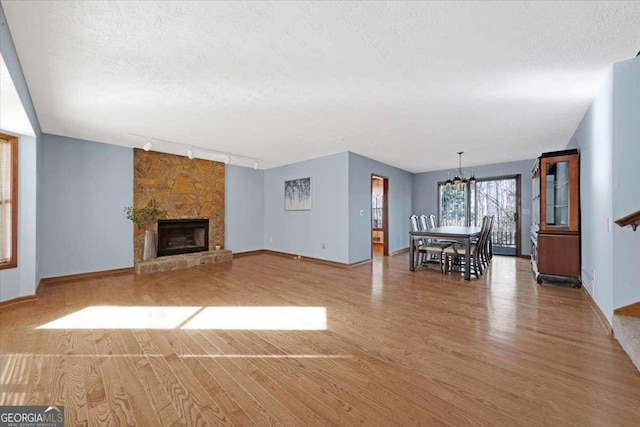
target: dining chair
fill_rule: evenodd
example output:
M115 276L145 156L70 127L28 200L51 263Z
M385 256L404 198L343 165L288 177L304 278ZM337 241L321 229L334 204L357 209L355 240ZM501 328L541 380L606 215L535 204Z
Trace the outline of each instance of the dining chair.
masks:
M411 231L421 231L419 221L419 217L414 214L410 216L410 223ZM421 239L417 239L416 241L412 240L411 243L416 244L418 248L419 247L423 245L425 240ZM420 253L416 250L416 256L420 258Z
M488 238L488 232L490 224L490 220L487 216L483 217L483 221L480 234L476 243L472 243L470 253L471 258L470 267L472 273L478 278L483 274L483 265L482 256L486 242ZM451 246L443 250L444 262L444 272L446 273L455 261L462 267L464 264L462 260L466 257L466 248L462 245L458 243Z
M448 242L440 242L430 238L427 238L418 240L417 252L422 265L425 265L430 259L439 263L441 272L444 272L443 259L444 261L443 250L447 247L451 246L452 243ZM410 217L412 225L412 230L417 231L427 231L429 228L429 224L428 217L425 215L416 216L415 214Z
M485 267L488 266L491 261L493 255L491 246L492 244L492 235L493 227L495 220L495 216L493 215L488 218L489 223L487 229L485 241L483 247L482 259L483 259Z
M426 231L434 227L430 227L429 222L427 215L426 215L423 214L419 216L419 224L422 231Z
M435 215L431 214L429 215L428 216L428 220L430 229L431 228L436 228Z

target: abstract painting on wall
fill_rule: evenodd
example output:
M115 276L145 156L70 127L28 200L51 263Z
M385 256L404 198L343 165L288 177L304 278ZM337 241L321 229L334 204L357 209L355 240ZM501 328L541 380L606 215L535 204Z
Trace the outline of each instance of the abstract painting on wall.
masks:
M311 210L311 177L285 181L285 210Z

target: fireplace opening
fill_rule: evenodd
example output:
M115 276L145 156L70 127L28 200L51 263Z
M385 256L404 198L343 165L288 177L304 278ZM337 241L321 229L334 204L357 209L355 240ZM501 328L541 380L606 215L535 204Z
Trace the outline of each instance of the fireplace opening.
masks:
M158 220L158 245L157 256L163 256L198 252L209 251L209 239L208 235L209 227L209 219L177 219L175 220Z

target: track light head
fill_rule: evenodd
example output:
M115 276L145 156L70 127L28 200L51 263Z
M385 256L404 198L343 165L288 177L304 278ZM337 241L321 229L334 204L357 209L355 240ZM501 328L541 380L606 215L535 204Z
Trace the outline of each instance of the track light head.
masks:
M254 170L257 170L259 166L259 160L256 160L254 164Z
M190 147L187 151L187 155L190 160L193 160L194 158L194 152Z
M230 164L231 160L231 156L229 155L227 155L224 161L225 164Z
M153 145L154 144L150 141L146 143L145 143L143 147L144 150L146 151L150 151L152 149Z

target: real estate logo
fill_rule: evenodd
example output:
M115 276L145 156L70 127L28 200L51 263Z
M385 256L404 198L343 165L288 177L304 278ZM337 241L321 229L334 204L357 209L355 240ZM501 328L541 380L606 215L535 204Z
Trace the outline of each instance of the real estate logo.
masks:
M0 427L64 427L64 406L0 406Z

